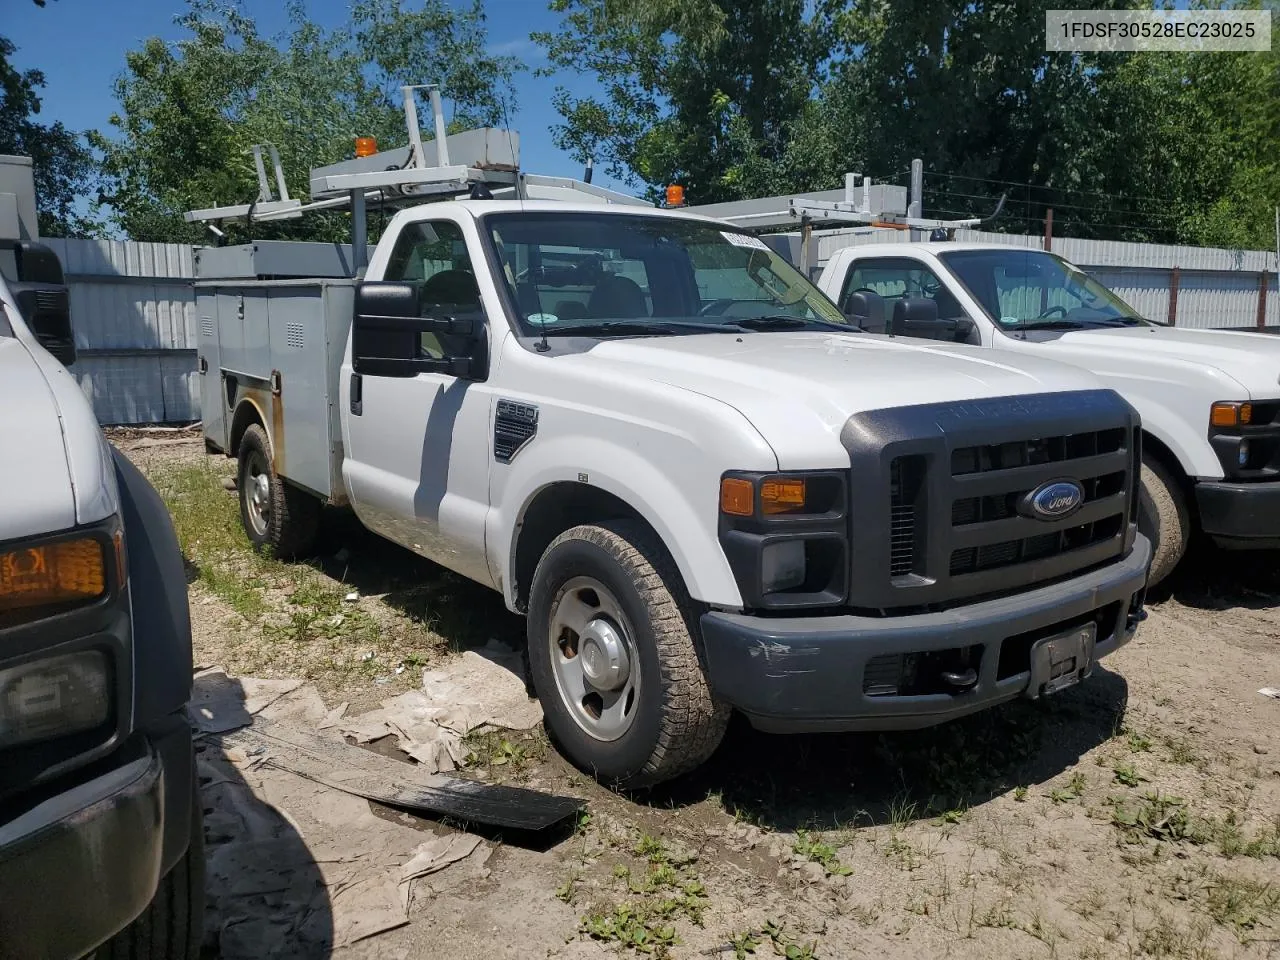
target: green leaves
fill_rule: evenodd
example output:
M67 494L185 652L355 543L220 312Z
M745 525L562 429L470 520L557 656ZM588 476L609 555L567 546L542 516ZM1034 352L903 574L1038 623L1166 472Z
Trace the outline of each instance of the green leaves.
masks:
M346 23L329 31L307 20L302 4L290 4L288 29L279 38L262 37L246 6L226 6L216 0L188 0L188 11L178 20L187 35L173 45L154 37L130 53L114 90L120 105L110 133L94 132L91 143L103 156L103 200L111 206L116 226L133 239L177 241L200 240L200 228L184 223L181 213L190 208L251 202L259 191L250 148L254 143L273 143L278 148L292 197L307 197L309 169L351 156L354 136L375 136L383 149L406 143L400 85L412 83L441 83L453 128L500 123L513 106L512 77L519 64L511 58L487 54L485 20L479 0L460 10L442 0L422 0L411 8L394 0L357 0ZM343 239L349 234L345 213L254 224L254 237ZM233 228L232 240L241 239L243 228Z

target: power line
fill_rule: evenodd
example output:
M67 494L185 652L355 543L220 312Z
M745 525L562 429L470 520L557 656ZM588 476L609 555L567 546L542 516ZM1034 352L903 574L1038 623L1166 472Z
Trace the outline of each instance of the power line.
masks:
M1113 212L1112 208L1098 206L1074 204L1062 202L1031 200L1021 200L1013 199L1017 203L1032 203L1057 210L1063 209L1080 210L1095 212ZM989 201L994 200L992 196L962 193L955 191L925 188L924 192L962 198ZM1170 212L1156 212L1132 211L1144 217L1180 220L1181 215Z
M940 177L986 183L1020 187L1033 190L1097 196L1112 199L1124 199L1139 200L1160 203L1167 202L1167 198L1144 196L1129 196L1101 191L1093 191L1073 188L1039 185L1024 181L1014 181L970 176L931 171L925 171L925 177ZM899 175L910 174L908 170L899 172Z

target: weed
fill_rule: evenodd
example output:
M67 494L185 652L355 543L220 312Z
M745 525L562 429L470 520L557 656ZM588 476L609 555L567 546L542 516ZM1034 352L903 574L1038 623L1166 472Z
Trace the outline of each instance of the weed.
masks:
M1115 763L1112 769L1115 780L1124 786L1135 787L1141 783L1150 779L1138 773L1134 765L1128 762Z
M749 955L755 955L756 947L760 945L759 933L755 931L747 931L729 937L729 945L734 953L735 960L744 960Z
M1049 799L1055 803L1064 803L1078 799L1083 793L1087 785L1087 781L1082 772L1076 771L1070 777L1064 787L1052 789L1049 794Z
M1188 738L1176 738L1166 737L1164 742L1169 751L1171 761L1178 764L1196 764L1200 759Z
M765 923L762 933L771 940L775 954L782 957L786 960L817 960L816 954L817 942L802 943L787 935L782 925L770 920Z
M1025 802L1028 795L1028 788L1025 786L1016 786L1013 792L1013 798L1015 802Z
M631 851L648 862L648 868L642 877L637 877L631 868L624 864L615 865L613 872L614 879L625 884L628 895L639 898L591 912L580 919L580 932L594 939L618 944L655 957L667 957L671 947L678 943L675 925L682 918L701 926L708 899L704 883L688 869L694 858L673 855L661 838L642 833Z
M573 904L576 893L576 888L579 878L574 876L570 876L560 885L556 889L554 894L556 898L567 904Z
M1238 934L1275 919L1280 910L1280 890L1271 884L1241 877L1228 877L1219 875L1209 887L1207 893L1207 912L1218 923L1234 928Z
M958 824L965 818L966 811L959 809L952 809L942 812L940 819L943 824L953 825Z
M476 730L467 735L463 741L468 750L463 763L468 767L483 767L489 769L507 767L519 774L530 762L542 758L541 744L535 737L527 736L512 740L499 731L489 730Z
M642 834L633 848L633 853L638 857L647 859L652 863L659 863L668 860L668 853L665 844L662 839L648 834Z
M625 947L660 958L669 956L670 948L680 942L673 925L662 923L660 919L644 909L638 909L630 905L622 905L609 910L590 913L581 919L580 931L593 939L608 942L615 942Z
M1113 799L1112 824L1124 831L1134 839L1149 838L1157 840L1202 843L1206 839L1204 823L1192 817L1188 811L1185 801L1180 798L1151 793L1136 801Z
M1153 743L1149 737L1138 731L1130 730L1127 734L1127 745L1132 753L1148 752L1152 749Z
M793 847L793 852L804 859L822 866L827 876L848 876L853 872L850 868L840 863L835 849L831 844L824 842L821 835L798 829Z

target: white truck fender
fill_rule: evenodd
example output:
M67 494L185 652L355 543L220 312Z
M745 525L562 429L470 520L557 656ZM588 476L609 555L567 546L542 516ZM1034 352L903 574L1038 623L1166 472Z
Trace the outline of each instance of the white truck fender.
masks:
M513 473L505 485L501 503L489 513L486 541L490 567L501 584L508 609L516 610L516 550L518 534L528 508L541 491L558 482L584 483L613 495L631 506L656 532L671 555L691 596L702 602L736 610L742 606L741 594L718 540L718 484L696 492L697 503L651 463L632 450L607 440L593 439L588 445L579 437L567 436L534 444L511 464Z
M1178 467L1189 478L1221 478L1223 474L1221 465L1214 454L1204 432L1197 433L1185 417L1143 395L1129 395L1125 398L1137 409L1141 417L1143 431L1161 442L1176 458Z

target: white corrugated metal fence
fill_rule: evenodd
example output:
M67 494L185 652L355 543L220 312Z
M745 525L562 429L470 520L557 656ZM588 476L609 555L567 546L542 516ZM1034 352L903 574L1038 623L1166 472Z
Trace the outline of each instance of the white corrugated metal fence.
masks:
M78 356L72 369L102 424L125 424L182 422L200 419L196 351L193 247L189 245L72 239L44 239L61 260L70 290L72 318Z

